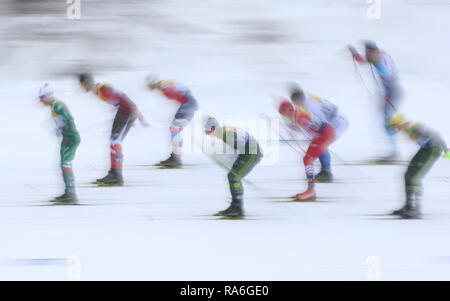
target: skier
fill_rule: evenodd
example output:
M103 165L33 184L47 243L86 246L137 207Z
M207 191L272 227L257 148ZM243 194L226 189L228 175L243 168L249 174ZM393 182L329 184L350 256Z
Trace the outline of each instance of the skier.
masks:
M378 48L378 47L373 41L367 41L364 43L365 47L365 58L357 52L353 46L347 46L353 58L357 63L362 64L367 63L375 67L376 72L381 81L380 93L382 97L382 110L384 122L384 127L390 143L390 154L375 161L381 163L390 163L394 161L397 155L394 134L395 136L395 132L389 124L390 118L397 112L400 98L400 91L397 74L392 58L384 51Z
M62 140L60 150L61 167L65 186L65 193L51 201L57 204L71 205L77 203L77 197L75 191L75 181L74 174L72 170L72 162L75 156L76 150L80 142L80 137L75 125L74 120L67 106L61 101L55 98L53 90L47 84L39 90L39 99L42 104L51 108L51 113L57 127L57 135L62 136Z
M279 110L280 114L302 129L304 133L311 141L307 150L303 158L306 176L308 181L308 187L306 191L295 196L295 200L300 201L312 201L316 199L315 184L314 165L313 164L315 160L326 152L330 144L337 140L348 127L348 121L341 114L337 106L312 94L305 93L300 87L296 86L291 89L291 102L285 101L280 104ZM322 159L322 169L325 169L325 175L320 177L324 183L324 178L330 180L332 176L330 169L330 157L328 152Z
M423 193L422 180L425 175L431 168L440 156L443 150L445 153L444 157L450 159L450 151L440 134L418 123L408 122L402 113L395 113L390 120L389 123L396 132L403 131L411 139L419 144L420 148L411 160L404 176L405 181L406 203L403 207L392 212L392 215L397 215L404 218L421 218L421 201Z
M152 74L147 77L147 85L150 90L156 89L162 92L162 93L166 98L177 101L180 105L180 106L176 112L171 124L170 128L172 148L172 151L169 158L156 165L167 168L178 168L182 166L181 156L182 152L183 141L181 133L185 126L189 123L198 107L197 101L192 95L189 89L183 85L169 80L161 80Z
M230 206L226 209L215 214L215 216L222 216L228 218L241 218L244 216L243 205L243 189L242 180L260 161L263 156L262 149L254 138L245 131L236 127L226 126L221 127L218 121L214 117L209 117L204 124L204 130L206 134L222 141L237 152L237 157L227 175L232 199Z
M284 98L281 98L281 102L278 111L281 115L289 131L298 132L309 138L311 138L309 134L297 124L295 122L292 116L294 112L294 108L291 102L290 102ZM331 171L331 157L330 153L327 148L319 157L319 161L321 165L321 169L319 173L315 175L314 179L316 183L329 183L333 182L333 175Z
M118 109L114 119L110 139L110 153L111 167L106 176L95 181L94 184L109 186L119 186L123 185L122 166L123 157L122 150L122 142L125 137L137 118L138 118L143 126L147 127L148 124L136 106L127 95L105 83L99 83L95 84L93 77L89 74L80 74L79 79L80 85L88 92L90 91L95 93L100 99L114 106Z

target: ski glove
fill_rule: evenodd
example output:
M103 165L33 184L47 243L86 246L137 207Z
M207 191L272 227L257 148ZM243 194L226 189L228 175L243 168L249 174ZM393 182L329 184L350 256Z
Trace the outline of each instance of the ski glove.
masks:
M450 149L447 149L444 155L445 160L446 159L450 159Z

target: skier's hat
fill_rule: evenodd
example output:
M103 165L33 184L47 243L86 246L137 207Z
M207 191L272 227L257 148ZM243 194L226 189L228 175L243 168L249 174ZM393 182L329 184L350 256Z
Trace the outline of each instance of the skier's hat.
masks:
M291 102L287 101L284 101L280 103L279 108L278 110L281 115L287 117L292 117L294 112L294 108Z
M291 99L295 97L299 97L301 99L305 98L304 97L304 92L302 88L298 85L294 83L295 84L291 84L290 91L290 95Z
M78 75L79 79L79 82L83 84L88 83L93 83L94 81L94 79L92 75L88 73L83 73Z
M406 118L404 114L400 112L396 112L389 120L389 125L393 126L400 125L407 123L407 122Z
M39 90L39 97L43 97L52 96L54 93L53 89L49 87L48 83L44 83L46 84Z
M364 45L366 50L372 50L370 51L377 50L379 49L375 42L367 40L368 41L364 41Z
M210 116L208 117L207 117L205 122L204 123L204 130L207 131L213 131L217 129L220 126L219 123L215 117Z
M161 80L159 76L155 74L148 74L146 78L146 82L147 86L149 86L156 83Z

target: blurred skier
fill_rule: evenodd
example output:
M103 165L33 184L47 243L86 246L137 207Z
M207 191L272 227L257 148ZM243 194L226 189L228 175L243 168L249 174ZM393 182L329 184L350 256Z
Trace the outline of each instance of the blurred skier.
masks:
M228 208L215 214L215 216L221 216L229 218L240 218L244 216L243 205L243 189L242 180L260 161L263 156L262 149L254 138L244 130L235 127L227 126L221 127L218 121L214 117L209 117L204 124L204 130L206 134L222 141L227 145L237 151L238 155L227 176L228 178L232 201Z
M190 121L194 115L195 111L199 108L196 100L192 95L189 89L183 85L169 80L161 80L153 75L147 76L147 85L150 90L156 89L162 92L162 93L166 98L177 101L180 105L172 121L170 128L172 148L172 151L168 159L162 161L156 165L167 168L178 168L182 166L182 161L181 159L183 143L182 135L182 131Z
M397 154L395 140L395 132L389 124L390 118L397 112L400 98L400 91L397 74L392 58L384 51L378 48L374 42L370 41L364 42L365 48L365 58L357 52L353 46L347 46L353 58L357 63L362 64L367 63L375 67L376 72L381 81L380 93L382 97L382 110L384 121L384 127L390 143L390 154L375 161L382 163L389 163L395 161Z
M93 182L96 184L108 186L119 186L123 185L122 166L123 159L122 148L122 142L130 129L133 126L136 119L140 120L141 124L147 127L148 124L132 100L127 95L105 83L99 83L95 84L93 77L89 74L80 74L79 79L80 85L88 92L93 92L102 100L114 106L118 109L114 119L110 139L110 152L111 167L106 176Z
M330 156L327 150L330 144L337 140L348 127L348 121L341 114L337 106L329 102L314 95L305 92L297 86L292 88L291 93L291 102L285 101L280 104L279 113L291 122L303 130L304 133L311 141L303 159L308 186L306 191L296 195L295 200L302 201L316 200L314 165L314 161L322 155L322 175L318 174L322 182L331 181L332 177L330 169Z
M397 215L404 218L421 218L421 203L423 192L422 181L425 175L441 155L443 150L445 153L444 157L450 159L450 151L440 134L418 123L408 122L402 113L395 113L389 121L389 123L396 132L402 131L408 135L410 139L417 142L421 146L419 150L410 161L408 168L404 176L405 181L406 203L401 209L393 211L391 215Z
M39 90L39 99L41 103L51 108L51 113L57 127L57 135L62 137L60 152L61 167L65 186L65 193L52 201L58 204L77 204L77 197L75 191L75 181L74 174L72 170L72 162L75 156L76 150L80 142L80 137L75 125L74 120L67 106L62 101L55 99L53 91L47 84Z
M281 102L278 111L281 115L289 131L298 132L308 138L312 136L299 126L292 117L294 113L294 107L291 102L290 102L284 98L281 98ZM316 183L329 183L333 182L333 175L331 171L331 157L330 153L327 148L318 158L321 165L321 169L319 173L315 175L314 179Z

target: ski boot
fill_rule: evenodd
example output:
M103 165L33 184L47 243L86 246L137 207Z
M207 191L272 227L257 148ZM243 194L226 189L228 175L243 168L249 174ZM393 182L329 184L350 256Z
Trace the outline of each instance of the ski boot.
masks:
M173 153L172 152L169 158L161 162L157 165L163 168L180 168L182 165L181 157Z
M74 193L65 192L63 195L56 197L54 200L50 201L56 205L74 205L78 204L78 200L76 194Z
M294 200L292 201L314 201L316 200L316 196L314 188L308 188L305 192L297 194Z
M123 178L120 172L114 171L115 170L110 170L106 176L104 178L98 179L93 183L103 186L122 186L123 184Z
M390 215L396 215L401 216L407 211L408 211L411 206L408 202L406 205L405 205L401 208L393 211Z
M244 217L244 213L241 206L231 205L228 208L213 215L216 216L221 216L227 218L232 218L237 219L242 218Z
M399 216L405 219L420 219L422 218L422 214L421 209L419 205L415 205L417 206L408 206L404 211L399 214Z
M333 180L333 176L331 172L331 171L323 169L315 176L315 182L320 183L331 183Z

